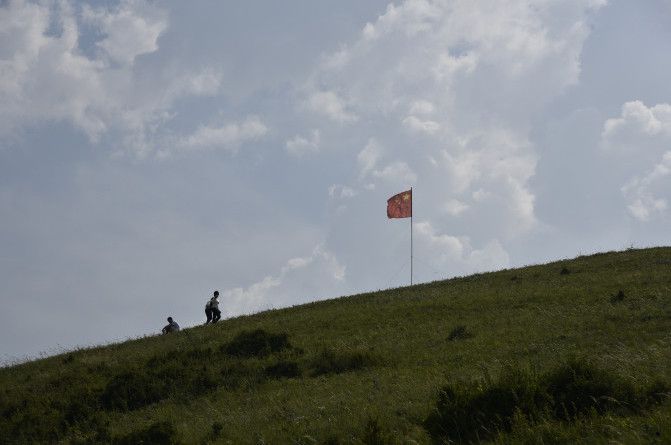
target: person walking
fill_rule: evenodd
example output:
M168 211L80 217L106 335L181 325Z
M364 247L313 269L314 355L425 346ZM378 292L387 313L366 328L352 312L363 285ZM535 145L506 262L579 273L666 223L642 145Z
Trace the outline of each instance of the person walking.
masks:
M167 319L168 323L162 330L162 334L167 334L172 332L176 332L180 331L180 328L177 322L174 321L172 317L168 317Z
M205 312L207 319L205 324L216 323L221 317L221 313L218 307L219 303L218 299L219 295L219 291L214 291L213 296L206 304L205 308Z

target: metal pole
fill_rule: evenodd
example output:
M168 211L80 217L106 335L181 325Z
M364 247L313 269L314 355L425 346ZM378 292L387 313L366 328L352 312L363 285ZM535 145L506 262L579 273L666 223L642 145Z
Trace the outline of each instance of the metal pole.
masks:
M412 287L413 281L413 215L414 197L412 191L412 186L410 190L411 192L411 222L410 226L411 232L411 271L410 284Z

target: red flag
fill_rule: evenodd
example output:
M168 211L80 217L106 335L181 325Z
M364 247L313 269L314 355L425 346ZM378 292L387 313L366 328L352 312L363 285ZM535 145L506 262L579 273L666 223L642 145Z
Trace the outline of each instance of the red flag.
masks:
M395 195L388 199L387 204L387 214L388 218L403 218L412 217L412 189Z

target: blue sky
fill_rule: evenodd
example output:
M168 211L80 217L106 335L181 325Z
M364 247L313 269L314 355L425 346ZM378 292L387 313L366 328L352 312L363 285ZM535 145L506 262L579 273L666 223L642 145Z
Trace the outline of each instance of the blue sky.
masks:
M386 198L412 186L414 191L415 282L420 282L634 246L668 245L671 152L671 5L668 1L542 0L469 1L465 0L347 1L225 2L97 1L0 1L0 324L0 355L5 361L158 332L169 314L185 327L204 322L203 304L214 289L220 289L224 317L405 284L409 281L409 221L386 219Z

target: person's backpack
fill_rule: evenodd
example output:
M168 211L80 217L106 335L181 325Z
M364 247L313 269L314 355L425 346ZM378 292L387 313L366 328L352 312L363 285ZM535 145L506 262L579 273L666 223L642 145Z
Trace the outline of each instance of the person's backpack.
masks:
M211 309L211 305L212 301L210 300L208 300L205 306L206 311L207 309Z

